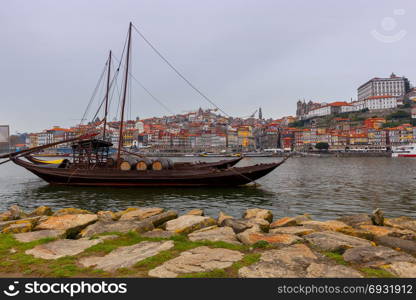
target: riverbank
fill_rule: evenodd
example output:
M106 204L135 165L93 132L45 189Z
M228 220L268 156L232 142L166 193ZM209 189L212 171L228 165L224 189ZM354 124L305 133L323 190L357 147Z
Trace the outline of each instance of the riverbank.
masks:
M179 216L176 211L153 207L142 208L133 207L120 211L104 211L94 212L73 208L53 210L45 205L26 213L19 207L14 205L0 215L0 276L9 277L176 277L260 277L269 278L292 277L416 277L416 220L408 217L386 218L380 209L370 214L347 215L328 221L315 221L307 214L274 219L271 210L252 208L245 211L241 218L235 218L220 212L216 218L205 216L203 209L195 209Z

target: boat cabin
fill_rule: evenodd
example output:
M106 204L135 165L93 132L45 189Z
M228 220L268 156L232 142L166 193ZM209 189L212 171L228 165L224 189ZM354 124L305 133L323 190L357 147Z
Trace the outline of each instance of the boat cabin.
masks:
M85 168L89 169L92 168L110 166L114 165L114 160L109 157L109 152L110 148L113 144L110 142L98 139L90 139L88 140L83 140L76 142L72 144L73 162L73 166L79 168Z

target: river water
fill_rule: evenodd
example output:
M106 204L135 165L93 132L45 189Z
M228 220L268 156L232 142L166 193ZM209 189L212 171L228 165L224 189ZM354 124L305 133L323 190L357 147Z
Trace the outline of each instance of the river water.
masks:
M271 209L276 217L290 216L298 214L308 213L318 220L332 219L347 214L369 212L376 208L382 208L387 216L416 216L416 159L406 158L385 158L381 157L367 158L335 158L306 157L291 159L258 182L261 186L256 187L208 188L97 188L51 186L24 169L13 164L9 163L0 166L0 212L6 209L13 204L17 204L27 210L43 205L47 205L54 208L76 207L93 211L104 210L120 210L130 206L149 207L161 207L182 212L195 208L203 208L207 215L216 217L219 211L238 217L248 208L262 208ZM246 158L236 166L265 162L277 161L282 158ZM198 160L219 160L223 158L198 158ZM182 161L187 159L177 159Z

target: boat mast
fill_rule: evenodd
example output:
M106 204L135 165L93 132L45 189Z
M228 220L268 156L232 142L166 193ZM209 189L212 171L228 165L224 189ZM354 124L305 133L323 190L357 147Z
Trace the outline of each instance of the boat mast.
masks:
M122 102L121 113L120 126L119 135L119 139L117 157L117 164L118 168L121 162L120 160L121 152L123 144L123 129L124 115L126 96L127 92L128 78L129 70L130 56L131 40L131 36L132 24L131 21L129 25L128 38L127 50L126 63L125 71L124 88Z
M109 54L108 63L107 80L107 84L105 102L105 115L104 120L103 137L103 141L104 139L105 141L107 120L108 108L109 89L110 81L111 63L112 52L110 49Z

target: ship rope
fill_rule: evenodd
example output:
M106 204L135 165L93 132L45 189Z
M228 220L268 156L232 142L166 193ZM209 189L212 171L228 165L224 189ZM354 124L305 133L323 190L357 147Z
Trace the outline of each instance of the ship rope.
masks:
M229 118L231 116L228 114L222 109L212 100L207 96L189 80L163 55L161 53L144 35L133 23L132 26L133 28L136 32L146 43L170 68L196 92L204 99Z

